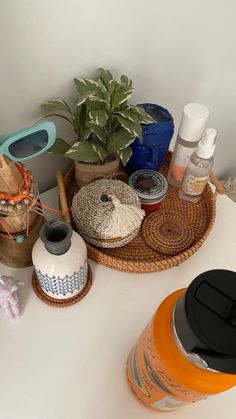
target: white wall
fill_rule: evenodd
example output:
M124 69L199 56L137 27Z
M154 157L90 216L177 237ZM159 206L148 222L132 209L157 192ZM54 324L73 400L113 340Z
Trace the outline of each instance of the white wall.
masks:
M75 75L94 76L96 68L103 66L112 69L115 75L125 73L135 82L136 90L132 102L141 102L148 101L161 104L169 109L173 115L178 126L182 110L186 103L195 101L200 102L209 107L211 113L209 124L219 130L217 149L215 156L215 170L221 179L231 175L236 176L236 81L236 56L235 52L236 38L235 20L236 12L236 0L116 0L0 0L0 132L2 133L31 124L41 116L40 103L50 97L72 97L74 93L72 80ZM41 190L50 187L54 181L54 172L57 167L65 167L67 163L64 158L56 158L46 154L28 163L38 177ZM58 135L73 139L73 133L63 124L58 127Z

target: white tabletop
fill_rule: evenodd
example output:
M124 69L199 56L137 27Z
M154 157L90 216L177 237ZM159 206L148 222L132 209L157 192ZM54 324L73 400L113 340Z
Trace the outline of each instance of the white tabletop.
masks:
M219 196L217 202L217 218L212 233L199 251L178 267L161 272L145 274L132 274L116 271L91 262L94 279L93 285L85 299L76 305L63 309L52 308L41 302L35 295L31 286L31 278L32 268L22 269L11 269L0 265L0 273L12 274L17 279L23 280L25 284L21 294L25 307L23 317L16 323L12 323L1 314L0 319L1 342L0 347L1 360L0 377L0 419L146 419L158 417L157 413L150 410L139 403L133 395L127 384L125 368L128 353L163 298L176 289L187 286L198 274L209 269L220 268L236 270L236 230L235 225L236 205L225 196ZM235 417L236 399L236 388L225 393L183 408L169 414L172 418L187 419L205 418L211 415L215 419L229 419ZM42 203L57 206L57 193L56 188L42 195Z

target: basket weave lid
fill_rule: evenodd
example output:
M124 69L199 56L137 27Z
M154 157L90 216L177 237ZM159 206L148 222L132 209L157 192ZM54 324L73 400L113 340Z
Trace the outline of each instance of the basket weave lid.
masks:
M0 192L9 195L14 196L18 194L19 192L20 187L22 184L23 180L22 176L17 168L15 163L10 160L7 156L1 155L0 156Z
M140 201L137 195L130 186L121 181L117 180L102 179L94 182L84 187L74 196L72 204L72 214L78 228L81 233L84 233L88 236L99 239L103 238L106 239L107 235L102 232L102 226L107 220L114 210L114 205L110 198L115 195L121 203L138 208L140 208ZM129 226L127 226L127 235L131 233L129 230ZM126 220L124 218L124 225Z

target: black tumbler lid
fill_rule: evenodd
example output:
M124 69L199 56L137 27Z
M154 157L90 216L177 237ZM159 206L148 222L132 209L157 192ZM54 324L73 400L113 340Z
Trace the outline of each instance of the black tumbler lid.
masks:
M175 326L178 337L186 351L195 353L203 359L211 369L230 374L236 374L236 273L231 271L218 269L205 272L199 275L190 285L183 299L176 305L175 316Z

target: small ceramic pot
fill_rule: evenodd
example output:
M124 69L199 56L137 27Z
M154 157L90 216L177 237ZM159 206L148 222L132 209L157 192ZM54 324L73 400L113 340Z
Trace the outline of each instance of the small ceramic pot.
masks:
M32 257L35 270L39 283L44 292L51 297L59 299L63 299L70 298L82 291L87 281L88 266L87 259L87 249L84 241L78 233L74 232L69 224L60 220L46 222L40 230L40 237L35 244L32 253Z

